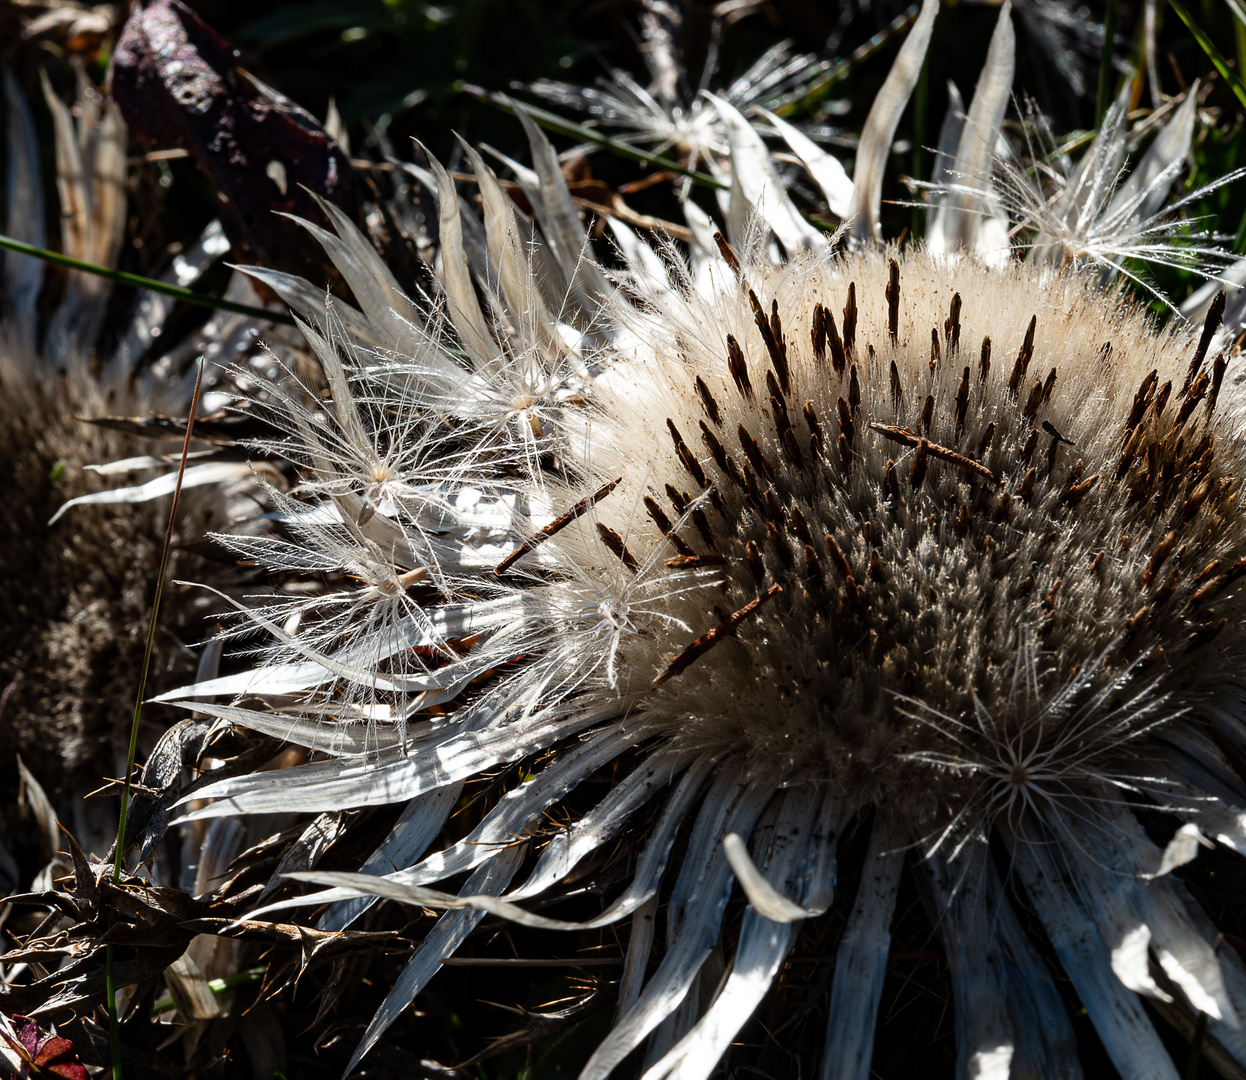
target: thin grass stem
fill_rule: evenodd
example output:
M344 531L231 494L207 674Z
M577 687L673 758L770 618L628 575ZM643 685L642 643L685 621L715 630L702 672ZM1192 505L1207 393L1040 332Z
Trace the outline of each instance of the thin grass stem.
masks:
M33 246L4 235L0 235L0 249L37 258L50 263L94 275L119 284L168 296L194 305L232 312L290 326L296 325L293 317L286 313L218 298L164 282L82 261L66 255Z
M846 59L835 64L823 75L813 82L801 96L777 109L776 114L785 117L804 111L825 97L834 85L848 76L856 67L882 49L890 39L904 30L916 20L919 10L919 4L912 4L891 21L888 26L879 31L860 46Z
M571 121L533 105L524 102L521 107L538 125L557 134L565 135L596 146L618 156L669 171L688 178L702 186L714 189L727 190L729 185L707 174L689 169L666 157L648 152L616 139L606 136L592 128ZM514 103L504 95L469 84L462 84L462 91L477 100L514 115Z
M1112 101L1113 96L1113 62L1118 10L1118 0L1107 0L1104 27L1104 38L1102 50L1096 101L1095 124L1096 128L1101 127Z
M1177 0L1169 0L1169 4L1185 24L1200 46L1242 104L1246 107L1246 86L1233 71L1228 62L1204 31Z
M152 605L128 747L118 826L112 879L115 886L120 884L124 861L126 831L142 706L145 699L146 684L153 652L159 612L172 544L181 488L200 399L205 361L200 357L172 499ZM109 1020L113 1080L122 1080L121 1054L115 980L113 946L109 944L106 948L106 991ZM110 908L108 922L111 930L116 913Z

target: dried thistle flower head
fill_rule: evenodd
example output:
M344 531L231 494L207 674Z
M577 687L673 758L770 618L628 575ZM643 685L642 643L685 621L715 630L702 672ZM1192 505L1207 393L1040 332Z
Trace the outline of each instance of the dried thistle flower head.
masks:
M617 230L627 268L613 280L591 258L551 147L530 124L543 248L519 244L514 210L476 159L489 261L471 280L456 189L438 170L441 307L404 310L401 335L385 334L384 271L346 220L328 246L365 310L339 304L308 340L330 377L328 396L276 399L307 498L282 504L296 543L248 543L246 554L274 570L333 570L339 589L240 613L271 640L270 663L172 694L201 711L321 752L298 768L229 777L196 790L190 818L405 803L399 822L356 873L309 871L291 876L329 887L257 911L328 904L318 928L342 930L381 897L444 911L389 992L350 1064L349 1072L487 912L536 929L582 931L631 919L615 1022L580 1074L605 1078L644 1045L647 1077L708 1078L781 972L803 922L825 917L839 880L858 881L831 981L822 1076L867 1077L902 872L912 873L949 955L961 1072L984 1077L1080 1076L1075 1035L1048 963L1060 964L1121 1075L1170 1078L1172 1062L1137 995L1190 1026L1201 1012L1218 1051L1246 1066L1246 969L1172 872L1212 840L1246 854L1246 790L1230 763L1246 746L1238 671L1246 657L1246 534L1238 485L1246 450L1212 305L1201 333L1159 328L1097 273L966 255L872 249L839 255L787 202L747 125L735 124L731 223L746 237L749 212L782 244L693 245L693 266ZM930 2L868 122L852 192L859 241L877 235L881 159L920 64L938 3ZM637 855L599 916L577 923L526 903L564 898L567 880L622 837ZM522 762L521 782L498 795L476 827L436 844L467 781ZM1012 72L1007 3L971 116L997 128ZM610 776L605 792L566 824L534 837L584 781ZM736 933L729 911L735 881L748 902ZM966 216L990 194L974 186L954 210ZM735 957L723 979L714 957L724 943ZM326 318L285 282L303 316ZM1033 947L1040 925L1055 961ZM434 887L467 875L457 895ZM867 831L863 853L843 837Z
M1234 959L1206 964L1215 937L1166 870L1191 856L1188 832L1161 853L1132 818L1135 803L1157 806L1240 849L1246 838L1226 789L1200 771L1221 759L1204 730L1240 746L1234 657L1246 651L1239 572L1246 549L1237 484L1246 451L1223 396L1227 358L1208 354L1212 323L1198 339L1156 330L1135 306L1070 272L1041 278L1023 264L1001 270L914 253L803 257L776 269L754 260L720 274L708 297L677 281L652 309L615 305L620 331L646 343L645 355L619 356L592 384L592 400L547 417L541 458L472 456L468 427L450 480L408 464L403 495L355 517L367 479L330 486L313 442L299 455L338 522L300 526L339 547L355 545L407 584L392 597L365 581L340 596L356 620L353 637L322 612L291 633L257 612L287 657L283 667L249 674L248 692L303 693L298 709L205 708L334 754L299 770L223 781L198 794L221 798L192 816L292 808L320 811L417 796L436 825L468 776L543 749L559 752L460 842L386 876L311 874L333 888L293 903L339 901L364 892L477 913L489 909L534 926L568 925L522 910L655 798L665 806L631 885L599 923L635 914L657 893L672 833L705 791L670 902L679 933L642 992L638 983L648 945L629 955L633 999L583 1075L603 1076L659 1025L677 1023L679 1075L704 1075L769 985L793 939L787 925L828 907L839 835L858 813L873 810L869 856L878 893L854 925L871 971L842 963L832 993L830 1057L870 1045L903 850L910 850L964 963L952 971L959 1001L996 988L963 1038L970 1054L998 1036L1000 1055L1046 1075L1068 1062L1072 1037L1062 1013L1037 1034L1010 1018L1056 1000L1049 974L1026 954L1026 980L998 984L1001 939L972 930L990 918L1024 942L987 851L998 837L1118 1066L1163 1052L1129 988L1174 997L1147 973L1145 951L1122 958L1120 915L1063 889L1058 875L1072 871L1109 895L1121 874L1167 921L1143 922L1184 1002L1211 1015L1213 1033L1231 1032L1246 986ZM522 863L522 848L489 846L520 833L579 782L633 746L644 749L637 770L546 848L527 882L496 902ZM698 1022L671 1019L720 931L734 870L759 916L747 918L732 979ZM436 546L380 546L378 528L413 541L434 502L443 510L438 535L484 553L454 503L470 486L490 509L492 557L438 566ZM373 416L395 448L416 448L442 420L416 417L421 390L412 379L388 378ZM340 386L319 427L347 438L359 396ZM436 970L422 949L399 992L406 998ZM475 868L460 900L427 887ZM334 718L382 720L367 737L334 727ZM458 700L449 717L422 719L423 703ZM526 521L504 491L550 509ZM253 557L288 558L267 540L248 546ZM1100 939L1102 957L1062 932ZM333 371L330 340L311 336Z
M768 48L744 73L726 85L718 85L719 48L726 29L735 19L716 14L710 31L708 52L697 85L691 86L682 60L679 42L684 16L676 6L657 0L644 0L640 17L643 40L640 51L650 72L649 86L641 86L630 73L615 67L594 88L542 79L528 87L533 93L554 104L582 112L620 141L659 154L670 154L691 169L720 168L727 164L729 142L723 120L701 93L711 89L734 108L746 113L753 107L774 110L799 99L831 65L809 54L794 53L790 39Z

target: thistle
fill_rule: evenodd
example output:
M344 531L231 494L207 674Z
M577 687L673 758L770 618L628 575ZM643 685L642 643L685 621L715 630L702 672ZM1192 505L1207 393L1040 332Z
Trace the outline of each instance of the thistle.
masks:
M612 131L620 141L661 154L671 153L692 171L706 166L718 172L729 165L729 141L722 118L701 94L709 90L718 72L718 50L725 30L723 17L715 16L707 55L697 87L689 87L677 42L683 18L671 4L645 0L641 17L643 44L640 48L652 79L645 88L623 69L611 69L609 80L600 80L597 87L584 87L543 79L527 88L545 100L589 115L600 127ZM809 54L793 54L790 40L771 47L736 79L714 91L734 108L746 113L753 107L771 111L796 100L830 65Z
M947 225L944 253L877 247L880 171L938 8L928 3L867 123L852 192L858 246L841 252L796 215L745 126L734 125L733 239L659 256L618 227L626 269L610 276L591 258L550 144L529 124L544 248L526 246L494 176L473 153L489 259L472 270L455 186L436 165L442 245L436 303L387 308L388 272L341 214L324 244L361 302L316 309L305 286L268 274L301 314L328 381L327 395L273 390L269 405L287 437L267 444L300 464L303 496L280 504L295 541L246 541L245 555L275 571L326 571L341 589L238 611L267 641L269 663L165 697L317 752L307 765L209 782L187 819L404 803L398 824L355 873L309 871L290 876L329 887L255 911L327 905L317 927L342 930L380 897L443 911L373 1018L348 1073L487 912L535 929L579 931L630 920L616 1021L580 1075L605 1078L643 1047L646 1077L708 1077L781 972L803 922L822 919L833 900L846 834L869 830L859 885L835 959L821 1076L867 1077L901 873L913 874L949 955L961 1073L988 1076L1080 1076L1073 1025L1028 927L1040 926L1118 1071L1133 1078L1176 1075L1138 994L1192 1028L1198 1015L1218 1053L1245 1065L1246 970L1173 872L1213 842L1246 854L1246 794L1232 764L1246 748L1238 671L1246 657L1246 533L1238 484L1246 453L1214 301L1200 330L1159 326L1095 267L974 258L974 235ZM626 835L637 851L627 881L598 917L577 923L531 910L612 840ZM526 775L465 836L434 846L468 780L521 761ZM1012 77L1007 4L968 120L992 146ZM560 828L538 831L580 783L615 776L594 807ZM982 182L950 211L989 217L992 194ZM726 931L735 882L747 903L737 935ZM730 974L714 977L718 946L735 950ZM664 905L665 949L655 949L655 918ZM457 895L436 886L468 874Z

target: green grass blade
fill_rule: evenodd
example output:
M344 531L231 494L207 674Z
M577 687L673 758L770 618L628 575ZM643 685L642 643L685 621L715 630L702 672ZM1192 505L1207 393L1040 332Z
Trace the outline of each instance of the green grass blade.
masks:
M1228 62L1207 35L1186 10L1177 0L1169 0L1170 5L1189 30L1195 39L1242 104L1246 107L1246 86L1233 71Z
M124 861L125 840L140 721L158 622L158 616L171 549L182 483L200 399L205 361L200 357L172 499L152 605L129 742L119 818L112 879L114 884L120 884ZM112 944L106 947L106 991L112 1061L113 1080L122 1080L122 1073L118 1016ZM114 922L114 912L109 910L109 928Z
M1104 40L1102 50L1096 102L1095 127L1100 128L1112 102L1114 85L1113 72L1114 45L1116 35L1118 0L1107 0L1104 28Z
M885 27L861 45L845 60L836 62L828 71L813 82L801 96L775 110L778 115L785 117L808 109L826 96L834 85L847 77L856 67L879 51L897 34L909 27L918 18L919 4L912 4L897 16Z
M238 987L254 984L263 980L268 970L267 966L256 966L237 973L208 981L207 986L212 994L219 995ZM176 1005L170 998L153 1003L151 1015L155 1017L175 1009Z
M618 156L686 177L704 187L725 190L730 186L707 174L685 168L669 158L648 152L604 135L592 128L587 127L525 102L520 105L534 122L546 129L596 146ZM514 109L510 100L503 95L469 84L463 84L461 89L471 97L513 115Z
M104 267L30 245L4 235L0 235L0 250L7 250L103 278L119 284L165 295L194 305L216 309L292 326L296 322L288 313L269 310L210 296L178 286L137 275Z

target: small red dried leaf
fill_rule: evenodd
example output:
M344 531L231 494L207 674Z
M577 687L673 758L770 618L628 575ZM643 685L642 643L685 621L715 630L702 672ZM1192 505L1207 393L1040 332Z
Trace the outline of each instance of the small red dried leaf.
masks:
M43 1032L35 1020L19 1015L13 1015L12 1021L19 1037L16 1042L5 1034L5 1039L21 1058L27 1067L26 1072L30 1077L58 1077L64 1080L88 1080L88 1073L74 1052L71 1041L59 1036Z

